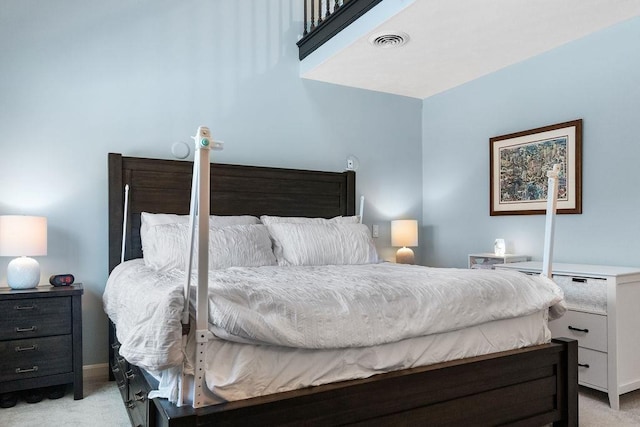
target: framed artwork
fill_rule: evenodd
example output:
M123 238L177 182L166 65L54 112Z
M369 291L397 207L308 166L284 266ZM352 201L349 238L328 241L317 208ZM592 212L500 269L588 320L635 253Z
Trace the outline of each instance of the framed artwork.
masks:
M582 119L490 138L490 215L515 215L544 214L546 210L547 189L548 183L547 172L558 162L561 166L558 185L558 195L557 214L582 214L582 168L581 164L582 144Z

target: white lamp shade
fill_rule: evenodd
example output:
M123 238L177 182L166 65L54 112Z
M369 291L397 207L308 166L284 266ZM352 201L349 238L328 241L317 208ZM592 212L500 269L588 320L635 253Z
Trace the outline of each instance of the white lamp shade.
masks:
M12 289L25 289L37 287L40 277L40 270L38 262L27 256L42 256L47 254L47 219L43 217L6 215L8 216L0 216L0 256L18 256L9 263L7 270L7 282Z
M47 254L47 219L43 217L11 215L0 216L0 256L43 256Z
M418 246L418 224L417 220L410 220L395 220L391 222L391 242L392 246L409 247L413 247Z

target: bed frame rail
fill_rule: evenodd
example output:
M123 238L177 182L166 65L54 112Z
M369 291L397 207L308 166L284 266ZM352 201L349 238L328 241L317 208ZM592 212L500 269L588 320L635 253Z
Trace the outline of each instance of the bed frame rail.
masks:
M158 421L157 425L176 427L211 425L219 426L252 425L270 426L277 425L333 426L339 425L384 426L407 426L418 425L441 426L498 425L539 426L549 424L557 426L578 426L577 363L577 341L560 338L549 344L377 375L371 378L347 381L195 409L188 407L179 408L161 399L154 400L152 419Z

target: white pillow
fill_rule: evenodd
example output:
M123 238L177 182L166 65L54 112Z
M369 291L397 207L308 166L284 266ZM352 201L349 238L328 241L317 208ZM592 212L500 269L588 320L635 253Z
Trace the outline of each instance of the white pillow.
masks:
M274 250L278 264L283 266L294 265L334 265L378 263L379 259L367 225L346 223L313 223L309 224L291 223L275 223L267 226L274 243Z
M141 214L141 227L140 232L141 240L144 242L146 235L149 228L157 225L173 223L189 223L189 215L166 214L162 213L158 214L143 212ZM234 225L260 224L260 221L257 217L248 215L232 216L226 216L210 215L209 220L209 226L222 227ZM144 243L143 244L143 252L144 250Z
M268 225L279 223L287 223L310 224L344 223L349 223L356 224L360 222L358 216L337 216L329 219L323 218L293 217L270 216L266 215L262 215L260 219L263 224Z
M276 259L272 251L270 237L265 225L257 224L253 225L237 225L222 227L209 227L209 269L221 269L236 266L252 267L270 265L276 265ZM189 225L185 223L169 223L149 227L142 243L145 264L157 270L166 270L174 268L184 270L188 256L189 234ZM197 268L197 238L196 241L192 268Z
M319 224L342 223L346 223L359 224L359 216L337 216L329 219L320 217L287 217L277 216L261 215L260 220L263 224L267 225L284 223L301 224ZM277 241L274 241L273 249L276 257L279 260L283 259L282 248Z

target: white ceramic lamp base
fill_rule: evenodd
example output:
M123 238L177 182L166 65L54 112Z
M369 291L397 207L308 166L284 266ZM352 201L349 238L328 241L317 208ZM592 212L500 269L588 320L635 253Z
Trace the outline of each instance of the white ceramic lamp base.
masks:
M40 270L39 263L34 259L27 257L20 257L12 260L9 264L7 270L7 284L13 289L28 289L37 287L40 280Z
M413 264L415 263L415 259L413 250L409 248L405 247L398 249L397 253L396 254L396 263L403 264Z

